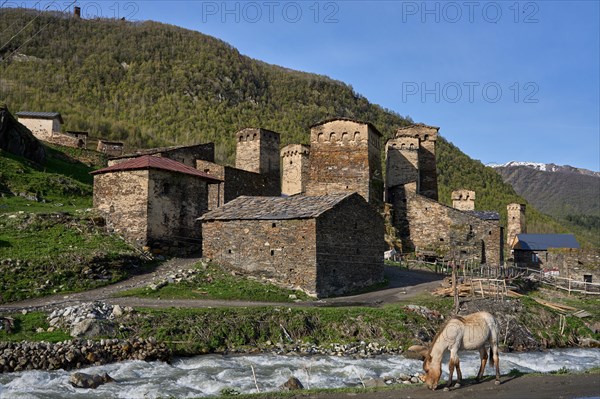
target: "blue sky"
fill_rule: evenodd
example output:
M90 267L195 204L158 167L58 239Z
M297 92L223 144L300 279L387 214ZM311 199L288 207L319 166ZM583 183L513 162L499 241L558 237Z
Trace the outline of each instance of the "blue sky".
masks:
M424 123L441 127L440 133L470 156L485 163L515 160L564 164L600 171L600 2L594 1L299 1L259 0L255 1L78 1L84 16L124 17L131 20L153 20L181 26L220 38L250 57L289 68L322 74L347 83L372 102ZM38 8L50 2L41 2Z

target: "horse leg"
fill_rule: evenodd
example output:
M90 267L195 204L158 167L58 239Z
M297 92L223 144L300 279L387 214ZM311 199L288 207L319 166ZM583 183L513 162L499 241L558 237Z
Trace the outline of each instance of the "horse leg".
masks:
M453 379L453 375L455 366L455 360L453 356L451 356L449 363L449 379L447 383L446 388L448 389L451 387Z
M496 344L492 346L493 357L492 358L494 362L496 374L495 383L495 385L500 385L500 376L499 363L498 348L497 344Z
M457 375L457 381L455 385L456 388L458 388L461 386L462 380L462 373L460 367L460 361L458 357L457 356L455 364Z
M484 372L488 357L487 352L485 346L482 346L479 350L481 363L480 364L480 368L477 376L476 379L478 382L482 377Z

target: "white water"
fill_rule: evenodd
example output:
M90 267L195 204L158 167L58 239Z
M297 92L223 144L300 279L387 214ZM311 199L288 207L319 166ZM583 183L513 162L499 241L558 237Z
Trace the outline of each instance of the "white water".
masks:
M168 397L183 398L217 396L223 388L233 388L242 393L256 392L252 370L253 366L260 391L275 391L291 376L295 376L308 388L335 388L361 386L361 380L421 372L422 363L397 355L358 360L342 357L323 356L313 357L298 357L267 355L227 357L216 354L176 360L170 365L158 362L130 361L78 370L85 373L107 373L117 381L103 385L95 390L73 388L68 381L71 372L61 371L34 371L0 374L0 399L25 398L29 399L64 398L149 398ZM567 349L542 352L516 353L500 353L501 372L505 374L514 369L526 372L549 372L565 368L572 371L580 371L600 366L600 349ZM472 377L476 375L479 365L479 356L477 352L462 352L461 357L461 367L464 377ZM493 374L493 369L488 367L485 374ZM445 371L442 378L448 377Z

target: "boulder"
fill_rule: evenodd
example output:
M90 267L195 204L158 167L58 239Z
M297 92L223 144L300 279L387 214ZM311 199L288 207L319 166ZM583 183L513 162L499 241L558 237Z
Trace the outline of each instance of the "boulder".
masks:
M300 381L300 380L294 377L290 377L284 384L280 386L280 389L286 391L299 390L303 390L304 388L303 384Z
M85 373L77 372L70 375L69 382L73 387L87 389L94 389L103 384L114 381L115 380L106 373L102 374L91 375Z
M109 336L114 334L116 329L115 324L111 322L106 320L92 319L84 319L73 325L73 326L69 334L73 337L85 337L89 338L101 336Z

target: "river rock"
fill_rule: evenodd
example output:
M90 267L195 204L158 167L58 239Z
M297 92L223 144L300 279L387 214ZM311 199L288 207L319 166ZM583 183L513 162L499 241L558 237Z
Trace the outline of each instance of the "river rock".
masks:
M380 378L376 378L374 379L368 379L363 382L364 387L367 388L372 388L383 387L387 386L387 385L384 379Z
M92 319L84 319L73 326L69 334L73 337L86 337L90 338L93 337L109 335L113 335L116 329L115 324L111 322L106 320Z
M69 381L73 387L79 388L90 389L94 389L103 384L114 381L115 380L106 373L99 375L101 374L92 375L84 373L77 372L70 375Z
M295 377L291 377L282 385L281 385L280 389L286 391L299 390L303 390L304 388L303 384L300 381L300 380Z

